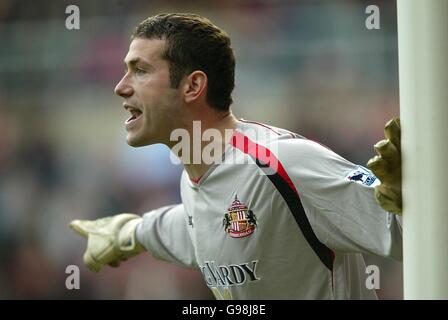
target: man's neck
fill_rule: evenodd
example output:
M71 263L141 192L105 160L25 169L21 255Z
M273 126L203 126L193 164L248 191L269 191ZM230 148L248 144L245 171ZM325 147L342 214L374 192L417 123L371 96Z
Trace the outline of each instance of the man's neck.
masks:
M204 119L193 122L190 128L187 130L190 135L190 156L183 159L181 158L183 165L191 180L198 181L216 161L212 160L214 159L220 161L227 145L229 143L237 124L237 120L230 110L229 112L215 117L211 119ZM210 151L213 147L213 159L210 159ZM211 140L209 135L214 136Z

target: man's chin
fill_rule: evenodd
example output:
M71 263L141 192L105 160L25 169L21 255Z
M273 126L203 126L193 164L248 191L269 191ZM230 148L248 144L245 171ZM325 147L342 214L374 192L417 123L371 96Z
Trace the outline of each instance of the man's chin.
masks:
M141 147L147 145L149 144L143 141L143 139L139 139L135 137L132 137L128 135L126 139L129 146L136 147Z
M141 147L151 145L156 143L158 142L152 141L154 139L149 139L146 137L147 138L131 135L133 134L128 133L126 140L128 145L134 147Z

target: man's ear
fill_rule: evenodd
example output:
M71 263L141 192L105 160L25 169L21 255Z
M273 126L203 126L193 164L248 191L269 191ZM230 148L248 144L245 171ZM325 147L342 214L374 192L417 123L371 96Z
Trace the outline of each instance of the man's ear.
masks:
M206 74L202 71L194 71L186 77L184 81L183 88L184 98L186 103L191 103L198 100L205 95L208 83L208 79Z

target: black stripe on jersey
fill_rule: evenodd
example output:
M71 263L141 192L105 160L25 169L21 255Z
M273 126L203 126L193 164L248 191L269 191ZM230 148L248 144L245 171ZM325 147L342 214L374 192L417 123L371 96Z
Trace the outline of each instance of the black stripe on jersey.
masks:
M318 240L310 224L305 212L298 193L293 183L279 160L269 150L253 141L242 133L235 131L234 135L231 142L233 146L251 157L257 165L271 181L284 199L306 240L323 264L331 271L333 271L334 252ZM277 164L276 168L271 167L271 160L274 159Z
M265 174L271 181L279 192L287 204L305 238L324 265L331 271L333 271L333 266L334 254L332 250L319 241L312 228L307 217L299 196L277 172L273 174ZM263 170L266 167L256 158L256 163L259 168Z

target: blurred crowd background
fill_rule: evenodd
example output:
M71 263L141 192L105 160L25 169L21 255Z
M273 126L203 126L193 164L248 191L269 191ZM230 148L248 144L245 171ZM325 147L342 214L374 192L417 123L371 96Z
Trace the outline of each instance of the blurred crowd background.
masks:
M144 213L160 206L179 202L179 180L181 168L169 162L169 149L160 145L136 149L126 146L124 122L128 115L121 107L121 100L112 93L123 72L123 59L127 51L131 31L143 18L162 12L193 12L206 16L230 34L235 51L237 63L233 110L237 116L286 128L322 143L353 162L364 165L373 154L372 145L383 136L383 124L399 112L396 16L396 1L331 0L327 1L260 0L183 1L165 0L127 1L123 0L63 1L0 0L0 298L5 299L213 299L198 272L155 260L148 254L141 255L115 269L108 267L96 275L86 269L81 261L86 242L66 226L74 218L98 218L122 212ZM367 255L367 263L380 266L381 276L379 295L382 299L402 299L402 263ZM66 266L76 264L81 270L80 290L66 290ZM380 30L369 30L365 27L366 7L375 3L380 9ZM80 30L67 30L65 7L70 4L80 6Z

